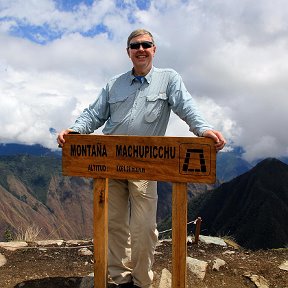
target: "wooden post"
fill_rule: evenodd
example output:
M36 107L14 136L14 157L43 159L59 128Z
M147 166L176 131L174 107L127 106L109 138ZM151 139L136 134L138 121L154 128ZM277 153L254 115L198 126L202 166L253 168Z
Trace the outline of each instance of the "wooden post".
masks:
M94 179L94 185L93 189L94 193L94 288L107 288L107 268L108 260L107 262L108 248L108 178L104 179L100 178L98 179Z
M172 288L186 288L186 269L187 246L187 183L173 183L172 200Z
M198 244L200 232L201 223L202 221L201 217L198 217L196 220L195 236L195 242L193 243Z

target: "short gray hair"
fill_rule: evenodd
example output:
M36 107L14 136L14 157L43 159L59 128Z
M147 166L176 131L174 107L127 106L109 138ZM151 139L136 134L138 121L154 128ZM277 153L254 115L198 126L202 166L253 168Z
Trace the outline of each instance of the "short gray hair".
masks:
M154 39L152 33L147 30L143 29L136 29L138 30L134 30L133 33L132 31L127 40L127 46L128 48L131 40L131 39L135 38L135 37L147 34L151 37L153 45L154 43Z

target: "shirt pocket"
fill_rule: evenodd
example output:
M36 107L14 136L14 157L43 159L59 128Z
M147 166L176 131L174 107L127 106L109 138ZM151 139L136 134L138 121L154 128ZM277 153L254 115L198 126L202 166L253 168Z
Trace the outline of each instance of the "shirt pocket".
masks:
M118 96L120 95L114 95L107 101L109 102L110 110L110 117L112 122L117 123L122 121L125 117L130 109L129 98L127 95L120 97Z
M156 121L154 120L158 119L165 106L166 104L167 106L167 96L165 92L164 92L157 94L152 94L147 96L146 98L145 120L150 123Z

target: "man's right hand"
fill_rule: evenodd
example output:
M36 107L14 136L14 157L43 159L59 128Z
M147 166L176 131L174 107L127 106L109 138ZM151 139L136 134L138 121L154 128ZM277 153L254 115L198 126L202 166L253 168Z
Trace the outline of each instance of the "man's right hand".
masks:
M63 146L65 142L64 136L70 133L71 132L75 132L71 129L67 129L62 131L58 134L57 138L58 146L59 147L63 147Z

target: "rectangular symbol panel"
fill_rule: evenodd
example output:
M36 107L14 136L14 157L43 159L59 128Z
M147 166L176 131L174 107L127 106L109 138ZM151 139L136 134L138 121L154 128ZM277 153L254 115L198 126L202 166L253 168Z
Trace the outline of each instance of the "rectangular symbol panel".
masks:
M180 158L179 173L186 175L193 175L206 176L210 175L211 171L211 156L210 158L211 152L210 145L205 144L193 143L184 143L180 145Z

